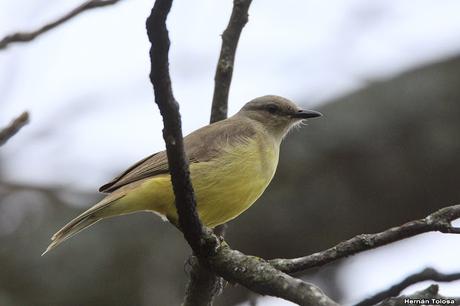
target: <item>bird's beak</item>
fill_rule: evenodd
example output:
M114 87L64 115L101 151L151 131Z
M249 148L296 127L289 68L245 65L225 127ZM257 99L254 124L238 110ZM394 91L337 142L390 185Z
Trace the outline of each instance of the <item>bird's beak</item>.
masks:
M291 116L294 118L305 119L310 118L314 118L322 116L323 115L319 112L311 110L298 110L298 111L292 114Z

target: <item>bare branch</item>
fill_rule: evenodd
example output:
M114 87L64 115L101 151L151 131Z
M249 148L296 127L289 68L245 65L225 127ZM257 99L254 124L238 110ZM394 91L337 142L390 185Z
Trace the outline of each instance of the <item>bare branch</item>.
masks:
M215 83L211 113L210 124L227 118L228 102L228 95L230 87L236 50L240 35L248 19L248 10L252 0L234 0L232 13L227 27L222 36L222 44L219 58L215 74ZM223 289L224 281L213 272L206 267L200 264L200 260L194 260L191 264L192 266L190 278L187 288L184 304L183 306L196 305L211 305L213 300ZM227 225L223 224L214 229L214 233L219 236L224 237Z
M397 241L424 233L428 232L437 231L444 233L460 233L460 228L452 227L451 222L460 218L460 205L456 205L441 209L423 219L412 221L397 227L394 227L382 232L374 234L362 234L346 241L340 243L332 248L303 257L291 259L274 259L269 261L274 267L287 273L293 273L302 271L313 267L322 266L333 261L361 252L379 247Z
M102 7L115 4L121 0L88 0L61 17L53 21L46 24L35 30L28 32L19 32L12 34L8 35L0 40L0 50L6 48L10 44L16 42L27 42L31 41L41 35L71 19L76 16L85 11L90 9Z
M181 119L179 111L179 106L173 95L169 71L169 60L168 55L170 43L168 33L166 26L166 19L172 4L172 0L156 0L150 15L147 19L146 25L148 37L151 43L150 53L151 67L150 79L154 89L155 95L155 101L159 108L164 121L163 137L166 144L167 154L172 183L175 196L175 202L179 218L179 226L183 233L185 238L195 253L200 255L201 249L200 242L203 235L203 229L196 210L196 203L193 188L190 179L190 175L188 161L184 152L183 138L181 127Z
M399 283L394 285L389 288L370 297L356 304L355 306L369 306L374 305L381 301L382 301L391 297L397 297L403 290L412 285L421 282L430 280L440 282L448 282L455 281L460 279L460 273L446 274L441 273L431 268L427 268L420 272L409 276L403 280Z
M227 27L222 36L222 45L214 79L215 83L211 113L211 123L224 119L227 117L229 91L232 78L234 61L236 50L241 32L248 20L248 10L252 0L234 0L232 13Z
M446 297L439 294L439 289L438 285L432 285L427 288L423 290L414 293L414 294L390 298L376 305L379 306L404 306L412 304L413 305L460 305L460 298L456 297ZM409 302L412 301L412 303Z
M29 122L29 116L28 112L23 112L21 115L16 118L7 126L0 130L0 146L4 145L8 140L12 137L23 127Z
M66 205L70 205L74 202L70 199L78 199L82 201L82 198L87 198L88 200L97 198L99 196L95 193L83 190L73 189L66 186L60 185L42 186L33 184L14 182L8 182L0 179L0 199L7 198L5 197L9 195L18 192L31 192L38 193L47 198L49 204L61 206Z
M234 283L238 283L255 292L264 295L276 296L293 302L299 305L310 306L339 306L323 293L320 289L313 285L291 276L276 269L264 259L252 256L245 255L238 251L230 249L224 242L216 250L216 254L206 258L204 264L210 266L213 271L220 275L228 281Z
M69 195L77 197L98 197L98 193L91 192L84 190L69 188L69 186L61 185L50 185L42 186L37 184L33 184L20 182L11 182L0 179L0 192L11 193L17 192L28 191L43 193L52 193L56 195L56 197L63 195Z
M220 277L218 276L205 265L199 263L198 257L192 256L190 264L191 264L190 279L187 285L184 302L182 306L205 305L212 305L214 298L223 291L225 281Z
M155 92L155 100L159 107L164 121L163 135L165 140L173 187L176 199L176 206L179 217L179 225L183 232L186 239L200 260L224 278L233 282L237 282L260 294L269 294L290 300L301 305L332 306L337 305L313 285L303 282L275 269L265 261L255 257L247 256L239 252L231 250L227 245L221 243L209 230L205 232L198 218L192 186L190 180L187 160L184 151L180 120L179 107L173 96L169 72L168 52L169 48L169 39L166 27L166 19L172 4L172 0L157 0L146 23L148 36L152 46L150 50L151 68L150 78Z

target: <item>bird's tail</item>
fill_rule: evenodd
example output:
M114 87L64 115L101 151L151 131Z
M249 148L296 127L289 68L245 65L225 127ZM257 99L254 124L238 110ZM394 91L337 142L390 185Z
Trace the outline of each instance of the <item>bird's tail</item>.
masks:
M52 241L45 251L43 252L42 256L59 245L60 244L71 237L102 219L109 216L100 212L124 196L125 195L115 196L109 195L100 202L89 209L71 221L62 228L52 236L51 241Z

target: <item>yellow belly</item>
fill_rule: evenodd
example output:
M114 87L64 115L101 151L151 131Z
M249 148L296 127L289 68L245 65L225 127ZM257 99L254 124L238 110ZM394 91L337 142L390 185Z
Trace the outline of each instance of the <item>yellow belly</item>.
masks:
M214 227L229 221L238 216L252 205L261 195L272 179L277 166L279 152L277 144L269 142L262 143L251 140L233 147L226 148L225 152L218 157L208 162L191 163L190 168L192 183L195 191L198 213L203 224L209 227ZM177 222L177 216L172 188L169 174L162 174L146 180L136 188L128 193L120 202L126 209L128 205L131 211L138 210L151 210L167 217L173 222Z

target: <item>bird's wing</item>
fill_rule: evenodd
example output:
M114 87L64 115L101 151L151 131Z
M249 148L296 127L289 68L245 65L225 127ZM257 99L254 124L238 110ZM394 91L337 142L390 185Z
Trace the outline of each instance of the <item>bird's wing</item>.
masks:
M190 134L184 138L184 146L186 155L188 158L189 163L194 163L208 161L219 155L224 145L244 141L249 138L255 133L254 128L249 122L239 122L236 125L232 119L227 119L199 129ZM99 192L111 192L127 184L160 174L169 173L168 159L165 151L161 151L145 158L136 163L110 182L100 187Z
M99 188L99 192L112 192L120 187L130 183L136 181L152 176L168 172L168 166L167 159L165 150L151 155L139 161L133 165L111 181L105 184Z

